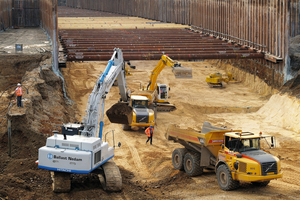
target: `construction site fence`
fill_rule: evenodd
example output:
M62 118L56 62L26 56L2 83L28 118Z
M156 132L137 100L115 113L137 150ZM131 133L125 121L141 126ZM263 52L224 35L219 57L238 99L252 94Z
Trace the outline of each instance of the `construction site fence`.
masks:
M121 14L166 22L190 25L194 28L199 30L205 33L213 35L222 39L226 39L239 44L247 46L283 59L283 62L278 64L270 63L265 63L279 71L283 72L287 61L289 37L293 37L299 34L300 28L300 0L67 0L66 5L73 8L96 10Z

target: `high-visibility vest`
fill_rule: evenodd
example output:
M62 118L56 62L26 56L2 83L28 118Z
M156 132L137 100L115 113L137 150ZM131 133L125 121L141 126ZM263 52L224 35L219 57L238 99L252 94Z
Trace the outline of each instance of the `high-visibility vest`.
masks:
M23 94L22 88L21 87L17 87L16 90L17 97L18 96L22 96Z
M153 128L149 127L145 130L145 134L146 133L148 137L151 137L151 131L153 135Z

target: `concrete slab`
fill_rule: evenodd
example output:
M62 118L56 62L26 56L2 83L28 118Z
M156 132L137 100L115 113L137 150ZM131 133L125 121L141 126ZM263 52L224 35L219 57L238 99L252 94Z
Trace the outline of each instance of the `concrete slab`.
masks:
M52 49L51 42L46 34L41 28L37 27L38 28L29 28L11 29L5 30L7 31L0 32L0 55L17 54L38 54L46 52L51 50ZM23 48L22 49L24 50L20 51L16 51L16 44L21 44Z

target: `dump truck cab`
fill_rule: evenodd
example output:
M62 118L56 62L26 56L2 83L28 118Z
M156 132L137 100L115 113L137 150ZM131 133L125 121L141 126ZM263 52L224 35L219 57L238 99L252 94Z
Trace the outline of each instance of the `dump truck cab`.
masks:
M153 109L149 108L149 100L146 96L138 95L130 95L130 100L129 107L130 105L133 109L133 114L132 121L130 124L126 125L124 123L123 128L125 130L130 130L133 126L141 128L144 128L149 126L152 125L154 126L155 122L155 112Z
M281 178L283 174L282 173L279 159L275 156L265 152L263 148L275 148L275 138L272 136L264 135L263 136L261 132L256 134L249 132L228 132L224 134L224 143L221 150L219 150L218 161L215 168L217 175L219 184L222 189L227 190L234 189L238 183L236 182L243 181L250 182L257 185L265 186L273 179ZM230 171L231 174L227 174L227 170Z

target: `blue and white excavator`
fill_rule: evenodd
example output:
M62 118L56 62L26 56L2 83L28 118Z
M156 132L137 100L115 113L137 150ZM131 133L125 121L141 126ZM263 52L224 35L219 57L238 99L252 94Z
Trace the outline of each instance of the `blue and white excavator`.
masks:
M120 111L122 116L118 119L119 123L125 124L130 122L132 117L132 108L128 106L129 91L127 89L126 79L124 74L125 70L122 51L116 47L113 54L106 67L105 71L101 74L97 80L93 90L89 97L86 113L82 123L70 123L62 125L62 134L58 134L58 131L54 131L54 135L47 138L46 146L40 147L38 154L38 167L42 169L50 170L53 182L52 186L54 192L69 192L71 187L70 173L80 174L97 173L104 189L110 191L120 191L122 188L122 178L119 169L112 159L114 156L114 147L109 147L108 142L103 141L103 120L105 99L107 94L117 78L121 99L119 104L124 105ZM98 132L98 123L100 119L99 128Z

